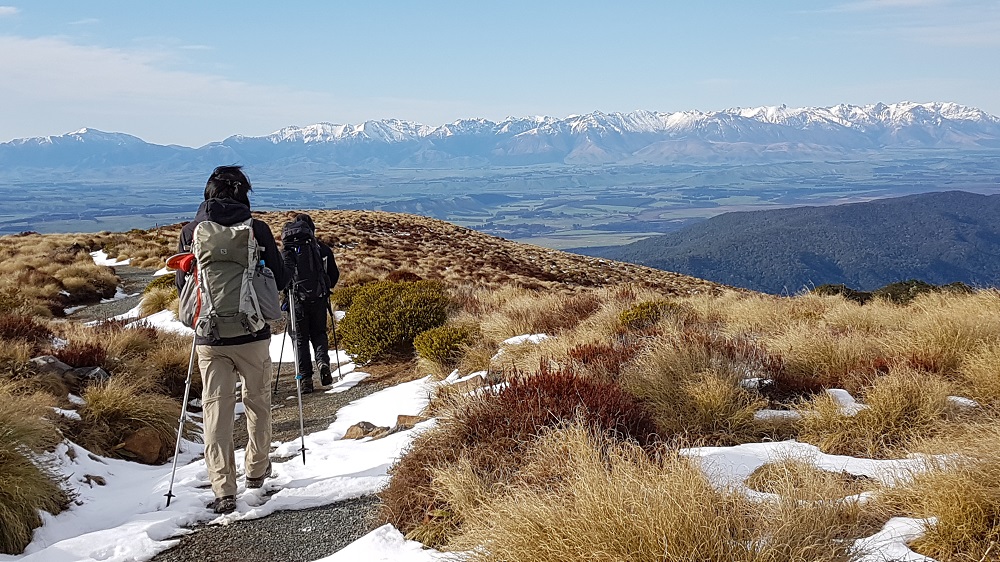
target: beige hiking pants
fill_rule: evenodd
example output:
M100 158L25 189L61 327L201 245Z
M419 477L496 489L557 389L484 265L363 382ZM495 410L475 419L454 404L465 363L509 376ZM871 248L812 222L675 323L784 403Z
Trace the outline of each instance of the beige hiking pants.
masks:
M246 475L257 478L267 469L272 434L269 383L271 368L269 342L265 340L241 345L223 346L196 346L203 385L202 397L206 464L212 488L216 497L235 495L237 490L233 431L237 379L243 380L242 393L249 439L245 456Z

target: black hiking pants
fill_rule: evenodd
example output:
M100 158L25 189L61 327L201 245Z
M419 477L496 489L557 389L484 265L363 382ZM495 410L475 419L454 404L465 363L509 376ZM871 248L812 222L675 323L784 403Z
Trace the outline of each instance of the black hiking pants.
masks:
M317 364L330 364L329 349L327 330L327 303L322 299L311 301L301 301L295 298L296 330L296 344L298 363L298 372L306 379L310 379L314 373L310 350L311 343Z

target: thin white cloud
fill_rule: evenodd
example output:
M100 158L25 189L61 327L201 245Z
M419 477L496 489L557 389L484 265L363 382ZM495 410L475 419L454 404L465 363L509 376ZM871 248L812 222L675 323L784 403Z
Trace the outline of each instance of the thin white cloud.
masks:
M11 6L0 6L0 17L17 15L21 11L17 7Z
M73 44L63 37L29 38L14 36L0 36L0 76L4 76L4 88L0 88L0 107L15 108L0 121L0 142L16 138L62 134L85 127L132 134L153 143L198 146L235 134L264 135L290 125L307 125L323 121L355 123L372 118L421 115L434 123L475 114L473 109L453 100L345 98L322 92L297 90L281 85L264 85L217 75L175 70L177 57L163 50L134 51Z
M911 42L944 47L976 47L1000 45L1000 5L993 1L974 0L959 2L952 0L860 0L854 2L842 3L821 12L826 13L864 13L864 21L860 21L847 32L857 35L892 37Z
M320 94L252 84L219 76L164 69L156 66L167 58L160 53L139 53L99 47L74 45L63 39L0 36L0 75L4 76L5 87L0 90L0 107L17 108L0 123L0 137L34 136L20 131L47 129L49 134L59 134L84 126L123 131L143 136L142 131L157 131L146 135L146 141L197 144L220 139L207 131L227 130L228 134L247 131L260 132L261 126L277 128L301 120L304 115L323 115L323 109L335 107L332 99Z
M941 6L948 4L949 0L860 0L862 1L851 2L838 5L833 9L841 11L866 11L892 9L904 9L923 8Z

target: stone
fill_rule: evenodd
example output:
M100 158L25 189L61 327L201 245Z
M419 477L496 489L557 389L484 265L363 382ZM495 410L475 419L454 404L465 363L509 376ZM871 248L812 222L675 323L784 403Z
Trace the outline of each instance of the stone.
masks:
M58 375L62 375L73 368L52 355L46 355L37 357L31 359L30 363L42 373L53 373Z
M482 388L485 384L485 380L481 375L477 375L468 379L454 383L450 387L452 391L459 394L463 394Z
M71 370L72 375L76 377L83 386L94 383L98 383L105 382L111 375L101 367L80 367Z
M371 437L376 438L386 435L390 432L390 428L376 426L369 422L363 421L350 426L342 439L360 439L366 437Z
M398 415L396 423L391 432L394 433L399 431L403 431L411 429L417 424L427 420L429 418L419 415Z
M167 456L162 453L165 449L164 444L162 440L155 430L149 427L145 427L138 430L127 438L121 446L123 450L133 454L139 462L146 464L157 464L164 461Z

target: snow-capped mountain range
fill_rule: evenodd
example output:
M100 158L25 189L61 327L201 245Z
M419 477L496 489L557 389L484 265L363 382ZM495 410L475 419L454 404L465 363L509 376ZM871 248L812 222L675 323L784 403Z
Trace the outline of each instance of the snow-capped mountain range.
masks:
M893 149L946 149L969 150L1000 149L1000 118L978 109L953 103L905 103L795 108L780 106L729 109L715 112L688 111L667 113L640 110L628 113L593 113L562 118L544 117L508 118L498 122L471 118L435 127L394 118L346 125L322 123L301 127L291 126L262 137L235 136L197 148L149 144L128 134L85 129L64 135L22 139L0 144L0 167L8 172L33 168L82 170L137 165L187 170L229 162L270 169L306 163L312 169L473 167L542 164L596 165L829 159L865 151Z

